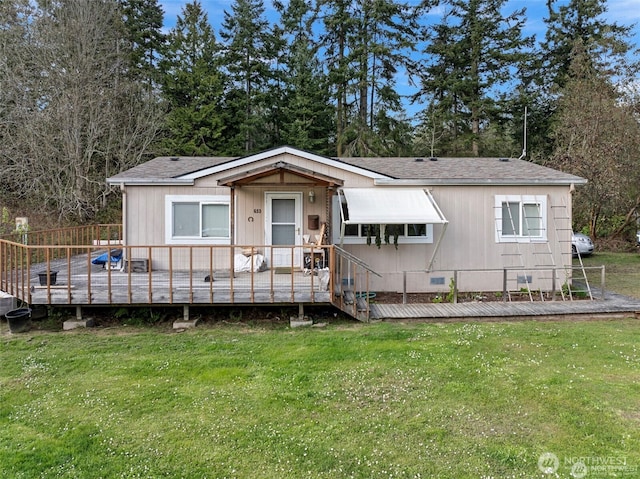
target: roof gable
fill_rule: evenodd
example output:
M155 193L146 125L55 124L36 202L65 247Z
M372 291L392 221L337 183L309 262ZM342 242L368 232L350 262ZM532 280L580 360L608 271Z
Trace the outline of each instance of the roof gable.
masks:
M295 176L304 179L313 184L328 186L342 186L343 180L339 178L334 178L311 170L287 163L283 161L279 161L265 165L252 169L234 173L229 176L218 179L218 184L224 186L233 186L253 183L254 181L276 175L280 176L280 184L285 184L284 173L287 172L291 173Z
M196 179L223 171L251 164L262 160L274 158L287 154L294 155L321 164L338 168L372 178L383 178L387 176L376 172L368 170L357 165L341 162L335 159L319 155L287 146L281 147L248 156L235 159L225 163L213 165L211 167L182 176L183 179Z

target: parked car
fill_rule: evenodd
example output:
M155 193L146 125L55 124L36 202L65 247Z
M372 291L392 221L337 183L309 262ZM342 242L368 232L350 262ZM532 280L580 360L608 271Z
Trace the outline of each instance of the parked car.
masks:
M572 233L572 253L573 257L584 256L588 256L592 254L594 250L594 245L590 237L582 233Z

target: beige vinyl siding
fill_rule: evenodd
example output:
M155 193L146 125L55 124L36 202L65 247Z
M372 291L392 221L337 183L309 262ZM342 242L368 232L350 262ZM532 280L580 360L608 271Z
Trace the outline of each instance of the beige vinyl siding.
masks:
M125 240L128 245L156 246L165 244L165 196L170 195L188 195L201 196L230 195L230 189L221 187L207 188L184 186L128 186L126 192L126 217ZM213 254L215 264L221 268L229 264L228 251L217 250L201 247L191 253L188 248L182 248L173 246L171 261L173 270L187 270L191 262L196 265L196 269L207 269ZM165 249L154 249L151 261L152 268L164 270L169 269L169 248ZM148 259L149 250L145 248L132 250L132 258L141 258Z
M571 236L570 225L553 220L552 205L569 205L559 209L558 215L570 217L570 195L568 186L550 187L438 186L429 189L449 222L442 242L436 254L431 273L427 274L426 269L436 246L442 227L434 224L434 240L433 244L413 245L399 245L397 251L393 245L382 244L379 250L375 245L345 245L345 249L359 257L383 278L371 276L372 289L382 291L403 291L403 272L407 272L407 291L448 291L450 279L456 271L466 270L458 277L460 288L470 291L502 290L502 268L519 266L524 260L525 267L533 268L543 264L549 264L550 257L547 242L527 243L496 243L495 195L547 195L547 237L553 257L553 261L558 267L571 264L570 243ZM548 280L549 273L534 274L534 286ZM431 277L444 277L444 285L430 285Z

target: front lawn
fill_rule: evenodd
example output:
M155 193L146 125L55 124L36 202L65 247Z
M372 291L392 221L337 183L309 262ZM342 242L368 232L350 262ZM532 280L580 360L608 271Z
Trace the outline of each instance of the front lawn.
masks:
M302 478L346 478L433 477L444 478L569 477L576 462L591 468L588 477L613 477L639 477L640 464L640 328L637 320L618 321L413 324L386 323L366 325L338 322L318 329L289 330L285 325L272 327L209 324L181 334L158 328L139 330L125 327L62 333L35 332L10 336L5 322L0 325L0 477L23 478ZM542 474L546 467L557 471L557 475Z

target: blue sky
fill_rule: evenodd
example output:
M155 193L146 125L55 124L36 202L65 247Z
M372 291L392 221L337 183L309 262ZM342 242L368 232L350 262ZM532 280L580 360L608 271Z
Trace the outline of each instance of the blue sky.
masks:
M543 19L546 14L546 0L508 0L506 12L511 12L526 6L528 20L525 34L535 34L538 38L544 33ZM640 0L609 0L608 5L608 10L606 18L624 25L629 25L635 23L640 24ZM210 22L217 34L225 10L229 11L233 0L201 0L201 4L208 13ZM175 24L176 17L180 14L183 6L188 2L184 0L160 0L159 2L165 13L165 24L168 29ZM276 16L269 0L265 0L265 7L269 16ZM635 25L635 43L640 44L640 25ZM442 11L437 10L429 15L436 22ZM568 3L562 1L559 3Z
M526 6L527 20L523 35L535 35L537 41L543 40L545 29L544 19L547 14L546 6L547 0L509 0L505 8L505 16ZM632 41L640 48L640 0L611 0L607 2L608 8L605 18L621 25L630 26L634 24ZM208 14L209 21L217 37L225 11L231 11L232 0L200 0L203 7ZM167 30L174 26L177 16L181 14L183 6L189 2L185 0L158 0L165 13L165 26ZM410 86L406 76L399 74L397 80L397 87L402 94L409 95L416 90ZM277 15L272 6L271 0L264 0L266 17L271 20L276 19ZM424 21L439 22L444 10L440 9L436 9L427 15ZM417 114L418 106L405 105L410 116ZM569 0L559 0L559 4L566 4ZM419 0L405 0L411 3L418 3Z

